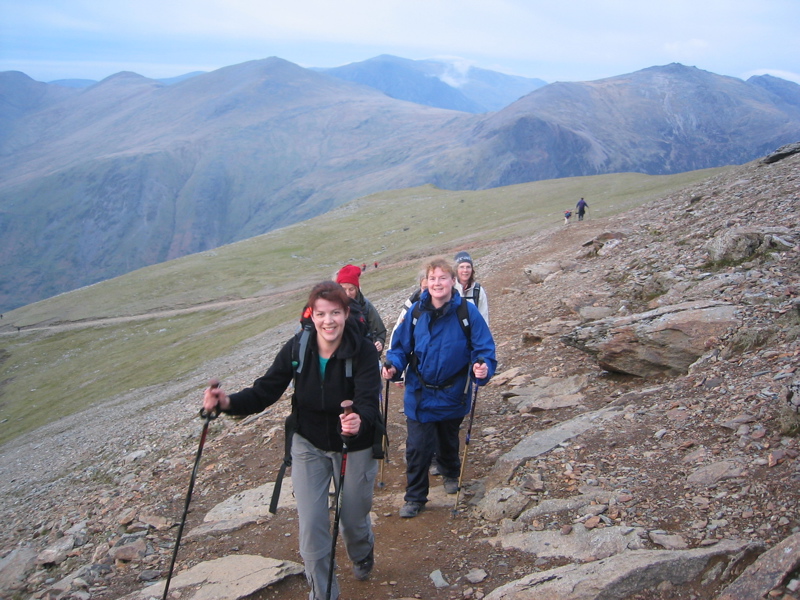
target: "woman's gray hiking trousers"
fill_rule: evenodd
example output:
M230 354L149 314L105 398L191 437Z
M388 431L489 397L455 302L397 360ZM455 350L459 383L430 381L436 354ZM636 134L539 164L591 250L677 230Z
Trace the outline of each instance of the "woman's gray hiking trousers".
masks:
M297 503L299 521L300 553L304 562L306 577L311 588L308 600L325 600L331 556L332 532L332 515L329 509L329 492L331 476L338 485L341 469L342 453L322 451L295 432L292 442L292 482ZM372 448L348 453L343 491L341 499L340 530L348 556L353 563L366 558L375 543L369 514L372 508L373 490L378 471L378 463L372 456ZM334 575L330 599L339 598L338 581Z

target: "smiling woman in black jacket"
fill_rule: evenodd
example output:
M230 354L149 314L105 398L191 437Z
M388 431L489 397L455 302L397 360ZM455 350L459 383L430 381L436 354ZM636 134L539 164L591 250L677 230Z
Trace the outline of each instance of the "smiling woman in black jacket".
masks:
M340 284L329 281L314 286L308 301L314 326L301 361L303 365L301 372L296 373L300 333L284 345L267 372L249 387L229 396L219 388L206 388L203 408L209 412L217 408L229 414L240 415L257 413L278 401L294 377L295 388L292 400L296 426L292 439L292 481L297 502L300 530L300 551L314 600L326 599L332 539L328 506L328 490L332 477L338 484L343 448L342 435L348 436L348 453L340 513L343 539L357 579L367 579L374 562L374 539L369 515L378 462L372 456L375 428L380 423L378 354L372 343L347 322L349 299ZM346 415L342 413L341 403L345 400L353 400L353 413ZM339 598L338 584L334 576L329 598Z

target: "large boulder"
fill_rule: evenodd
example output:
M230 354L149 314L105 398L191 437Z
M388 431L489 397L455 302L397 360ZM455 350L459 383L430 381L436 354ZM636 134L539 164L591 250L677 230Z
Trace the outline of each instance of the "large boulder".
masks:
M600 367L608 371L645 377L686 374L690 366L708 350L708 341L724 336L729 330L740 326L736 317L737 307L727 303L711 301L697 301L662 307L642 313L627 316L606 318L581 325L561 338L564 343L586 352L595 357Z
M749 227L738 227L724 230L706 243L705 248L709 255L710 260L714 263L739 263L749 259L755 255L765 253L772 250L784 251L793 247L792 233L788 228L782 227L765 228Z
M528 266L524 268L524 272L530 283L539 284L543 282L550 275L563 270L563 268L561 264L557 262L548 262Z
M20 547L14 549L0 560L0 591L8 592L24 588L26 578L34 569L36 565L38 553L33 548L27 547Z

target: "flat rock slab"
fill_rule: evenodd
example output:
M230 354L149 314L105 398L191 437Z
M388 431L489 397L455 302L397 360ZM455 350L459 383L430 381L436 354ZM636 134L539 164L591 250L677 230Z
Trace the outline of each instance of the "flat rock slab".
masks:
M580 405L584 399L584 394L571 394L552 397L530 398L523 396L513 399L517 402L517 411L521 413L528 413L572 407Z
M497 461L487 477L487 489L508 483L513 475L515 470L529 460L547 452L564 442L583 433L596 425L615 418L623 412L620 407L609 406L599 410L583 414L570 420L544 430L536 432L524 438L507 453L501 456Z
M565 535L558 531L539 531L517 532L500 536L494 540L500 543L504 549L517 549L541 558L556 558L567 557L573 560L584 562L599 560L630 550L639 550L644 548L646 531L642 528L624 527L616 526L588 530L582 523L574 524L571 534Z
M725 460L702 466L697 469L691 474L687 478L688 483L706 486L710 486L715 484L722 480L738 478L745 475L745 468L733 460Z
M228 519L220 521L211 521L197 526L186 534L186 539L195 538L212 535L219 535L235 531L249 524L258 522L261 518L253 516L244 516L242 517Z
M564 378L544 377L540 377L534 380L530 386L514 389L515 394L519 396L529 396L538 398L550 396L571 395L580 393L589 383L589 379L587 375L575 375Z
M545 515L558 514L579 510L584 507L588 506L595 502L603 504L607 504L611 499L617 497L614 493L599 489L588 492L584 492L579 495L561 499L546 499L539 502L534 506L524 511L517 520L527 523Z
M484 496L478 503L474 511L475 516L491 522L497 522L503 519L516 519L531 501L529 497L512 488L497 487L490 490Z
M37 551L32 548L24 547L20 547L15 549L0 560L0 591L6 591L24 588L26 576L36 567Z
M787 538L764 553L752 564L730 585L723 590L718 600L736 600L740 598L759 598L764 597L773 589L780 585L786 576L800 566L800 532Z
M572 564L546 571L537 572L497 588L485 596L485 600L604 600L622 598L654 588L665 581L680 585L696 580L710 567L712 562L721 559L726 562L736 560L749 546L747 542L735 540L725 540L714 546L679 551L639 550L625 552L605 559L583 564Z
M232 555L209 561L203 562L173 577L170 583L170 592L181 590L181 600L237 600L248 596L289 576L303 573L303 566L298 563L252 555ZM124 597L123 600L160 600L163 596L165 581L161 581L149 587Z
M203 517L206 523L250 518L254 521L272 516L268 509L270 504L274 487L274 481L261 486L237 493L227 499L213 508ZM293 492L291 478L286 477L283 481L278 509L296 509L296 503Z

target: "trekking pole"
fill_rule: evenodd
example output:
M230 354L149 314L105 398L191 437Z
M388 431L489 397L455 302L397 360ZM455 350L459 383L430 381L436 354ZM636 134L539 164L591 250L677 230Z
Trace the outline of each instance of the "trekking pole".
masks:
M193 469L191 473L189 486L185 501L182 518L178 530L175 545L172 555L164 590L162 600L166 600L183 531L195 482L199 464L206 438L209 425L211 421L217 417L217 411L208 412L201 408L200 416L205 419L200 438L199 446L197 451ZM220 385L220 380L212 379L209 384L209 388L218 388Z
M461 467L460 471L456 496L453 508L450 516L455 517L458 511L458 504L465 468L468 448L470 443L472 426L474 418L477 399L478 388L477 381L475 381L470 417L465 438L465 445L461 462ZM478 359L477 364L484 364L484 359Z
M384 458L381 462L378 486L380 488L385 487L384 476L384 467L386 462L389 462L388 451L388 447L389 443L388 438L388 409L389 401L390 381L386 379L383 409L383 422L384 428L382 444L383 443Z
M335 555L339 526L341 507L341 499L346 470L347 456L348 449L347 444L349 436L342 434L343 448L339 483L336 487L335 498L335 512L332 536L331 554L326 595L326 600L330 600L335 562ZM347 415L353 412L352 406L353 400L345 400L341 404L344 414Z

